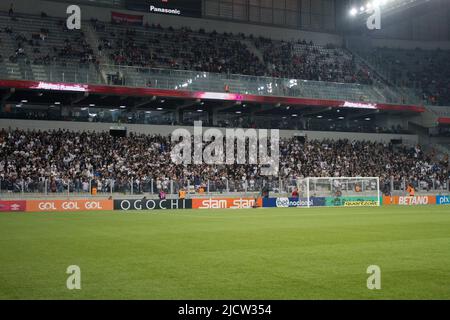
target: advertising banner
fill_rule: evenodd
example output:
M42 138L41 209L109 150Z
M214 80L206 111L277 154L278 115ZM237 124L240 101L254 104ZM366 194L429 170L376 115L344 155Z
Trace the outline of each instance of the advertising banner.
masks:
M449 205L450 203L450 196L436 196L436 204L441 205Z
M254 198L208 198L206 199L192 199L192 208L197 209L241 209L252 208L256 206L261 208L262 202L261 198L256 199Z
M202 13L202 0L125 0L125 5L128 10L141 11L159 14L164 14L180 16L201 17Z
M326 200L326 206L348 206L346 207L355 206L378 206L378 197L372 196L362 196L358 197L327 197Z
M112 11L114 12L111 12L111 19L113 23L120 24L141 25L142 27L143 23L143 15L135 15L127 14L116 12Z
M264 198L263 201L263 207L285 207L283 208L290 207L307 207L308 205L307 198L294 198L280 197L278 198ZM325 198L317 197L312 197L309 201L309 205L312 206L325 206Z
M0 212L22 212L26 210L26 201L18 200L16 201L0 201Z
M184 209L192 209L192 200L190 199L179 200L179 199L154 200L150 199L146 200L138 199L123 199L121 200L114 200L114 210L118 210L127 211L136 210L140 211L145 210L163 210Z
M409 206L418 205L425 205L436 204L436 196L384 196L383 199L383 205L405 205Z
M91 199L87 200L26 200L26 212L62 212L85 211L98 211L113 210L113 200L102 200Z

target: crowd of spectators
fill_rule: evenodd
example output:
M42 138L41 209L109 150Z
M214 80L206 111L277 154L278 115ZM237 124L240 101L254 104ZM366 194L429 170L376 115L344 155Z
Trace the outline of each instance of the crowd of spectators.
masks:
M257 75L264 75L264 65L255 55L250 52L246 46L235 37L228 33L220 34L216 32L207 33L202 30L194 32L188 28L183 28L176 30L171 28L165 29L158 25L153 25L143 29L124 28L107 30L100 28L101 40L99 51L106 52L115 64L145 68L155 67L186 70L191 70L218 73ZM99 30L96 21L93 28Z
M450 105L450 80L448 75L450 74L450 50L420 50L422 49L409 50L378 48L370 54L376 59L377 63L397 86L414 89L422 98L424 103L434 105L442 105L446 106Z
M100 51L106 50L111 60L116 64L143 67L155 67L223 73L311 80L338 82L371 84L373 80L369 69L358 67L350 53L330 45L326 47L317 46L312 42L300 41L296 42L277 41L262 37L256 38L239 34L207 32L201 29L195 32L187 27L177 30L170 28L163 29L160 25L148 25L144 28L106 28L104 24L97 21L92 21L94 28L102 35L99 47ZM246 43L252 43L262 56L256 55Z
M256 188L264 177L260 175L261 169L260 165L176 165L171 160L172 144L169 137L154 135L141 135L131 134L127 137L115 138L106 133L57 131L25 131L19 130L7 131L3 128L0 132L0 175L2 191L36 191L45 184L49 192L63 192L69 183L71 191L89 191L88 186L94 185L101 191L121 191L133 185L134 192L164 189L169 191L173 182L180 186L200 186L208 182L218 190L223 190L227 185L230 190L235 186ZM444 187L449 178L449 166L448 157L438 162L432 155L426 154L418 147L396 147L390 144L346 140L330 141L303 141L293 138L280 140L280 167L279 176L274 180L294 181L299 178L315 176L320 177L353 177L362 176L379 177L384 181L405 181L425 188Z
M0 42L2 38L1 33L5 34L5 38L12 44L14 51L8 53L10 62L17 63L21 58L27 64L47 65L54 64L64 65L68 63L78 63L83 65L87 65L91 63L97 64L97 58L87 41L84 32L77 30L69 32L66 25L65 20L48 20L47 26L36 29L23 30L23 27L26 22L23 18L14 16L9 24L0 31ZM44 19L48 17L44 13L40 15Z
M354 56L350 53L340 48L330 45L324 47L315 45L312 41L308 42L304 40L292 41L278 41L267 38L260 37L253 40L255 45L263 54L265 63L268 65L269 76L276 77L346 83L351 83L372 84L373 80L369 68L365 67L358 67L354 60Z

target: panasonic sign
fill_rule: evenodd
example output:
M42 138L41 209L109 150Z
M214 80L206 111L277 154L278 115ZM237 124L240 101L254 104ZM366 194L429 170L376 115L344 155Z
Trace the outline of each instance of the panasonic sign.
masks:
M181 15L181 10L177 9L173 9L163 8L156 7L153 5L151 5L150 8L150 12L157 13L169 14L176 15Z

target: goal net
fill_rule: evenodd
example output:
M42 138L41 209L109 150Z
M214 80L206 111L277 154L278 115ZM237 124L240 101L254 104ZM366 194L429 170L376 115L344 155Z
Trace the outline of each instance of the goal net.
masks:
M322 206L380 206L380 189L378 177L312 177L297 180L297 189L299 201L301 207Z

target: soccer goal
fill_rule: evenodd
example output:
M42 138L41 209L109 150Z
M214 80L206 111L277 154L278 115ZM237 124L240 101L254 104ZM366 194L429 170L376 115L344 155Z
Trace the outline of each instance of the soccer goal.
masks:
M380 186L378 177L310 177L297 180L297 184L299 203L304 203L301 207L324 206L332 207L341 206L380 206Z

